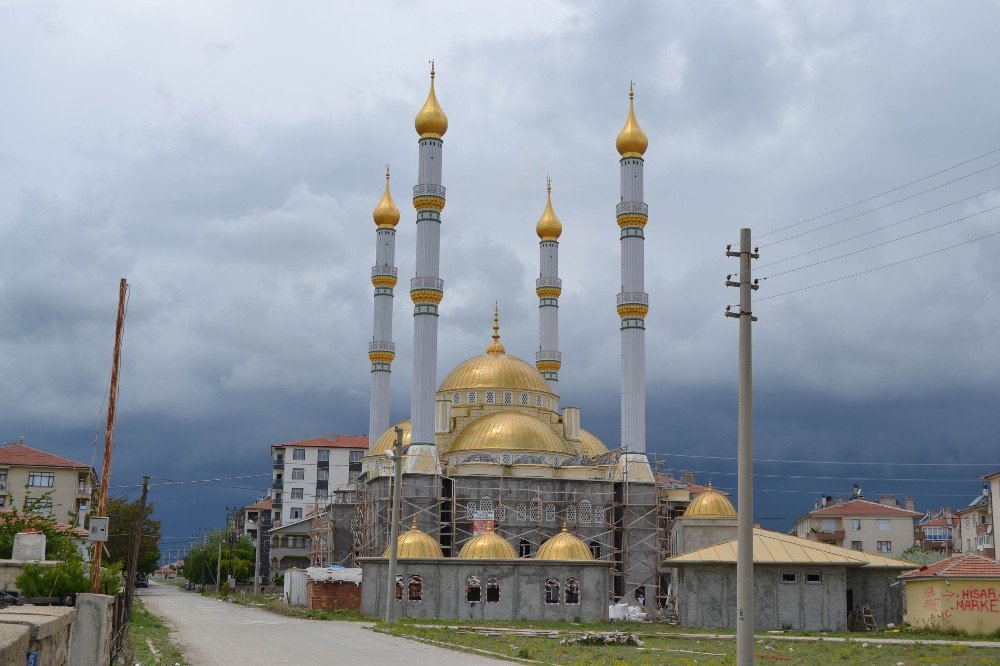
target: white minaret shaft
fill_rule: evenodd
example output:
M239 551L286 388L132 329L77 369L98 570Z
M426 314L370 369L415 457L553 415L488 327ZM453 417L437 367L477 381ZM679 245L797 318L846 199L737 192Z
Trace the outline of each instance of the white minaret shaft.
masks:
M369 435L369 446L373 445L381 434L388 429L390 398L391 364L394 358L395 346L392 340L392 315L393 291L397 281L397 269L394 264L395 250L395 227L399 220L399 211L392 199L389 188L389 170L387 165L385 193L372 215L377 225L376 238L376 259L371 278L374 289L373 335L369 345L369 358L371 362L371 381Z
M540 239L540 270L539 277L536 281L536 293L539 299L539 349L536 353L536 367L547 381L553 392L558 395L558 372L561 367L561 354L558 349L558 300L561 293L561 281L558 276L558 239L561 234L562 226L552 207L551 200L551 178L547 183L547 202L546 207L536 226L536 231Z
M621 290L617 298L617 311L621 320L621 445L636 453L646 452L645 411L645 320L649 306L648 295L644 290L644 230L648 217L648 208L643 199L643 155L648 145L646 137L636 121L633 104L634 92L630 84L628 118L616 141L616 145L620 154L621 194L616 213L621 242Z
M436 98L434 87L434 68L432 63L431 74L431 85L427 100L415 120L415 129L420 136L418 182L414 188L413 203L417 216L416 275L411 281L411 298L414 304L413 371L411 405L412 432L411 445L435 445L435 405L438 323L438 307L443 297L443 281L439 276L441 212L445 204L445 189L441 184L443 136L447 129L447 119Z

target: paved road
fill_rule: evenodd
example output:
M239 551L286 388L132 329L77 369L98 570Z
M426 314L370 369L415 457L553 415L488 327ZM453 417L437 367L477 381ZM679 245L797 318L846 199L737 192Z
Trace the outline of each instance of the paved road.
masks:
M311 620L283 617L260 610L223 602L151 581L149 589L139 590L144 603L149 610L162 618L175 633L171 635L190 663L197 666L212 664L258 664L272 666L283 664L310 664L420 666L437 666L457 662L477 666L498 665L506 662L453 651L370 631L360 623Z

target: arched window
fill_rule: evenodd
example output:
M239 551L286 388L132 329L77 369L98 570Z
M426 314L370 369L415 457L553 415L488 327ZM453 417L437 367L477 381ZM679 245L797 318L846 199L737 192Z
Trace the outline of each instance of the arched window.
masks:
M420 601L422 598L422 577L415 575L409 578L409 582L408 599L411 601Z
M569 578L566 580L565 601L566 604L580 604L580 584L577 578Z
M521 502L516 505L515 512L516 518L521 521L525 521L527 518L527 507L525 503Z
M507 514L507 509L506 505L499 504L495 515L495 519L498 523L506 520Z
M500 600L500 583L499 579L495 577L492 577L487 580L486 589L486 603L498 603Z
M570 505L567 509L566 514L566 518L567 522L571 525L575 525L577 520L577 507L574 505Z
M560 603L560 584L558 580L553 578L546 579L545 588L545 604L556 604Z
M468 519L472 519L474 514L476 510L476 505L475 501L468 501L466 508L466 516Z
M540 499L531 503L530 513L529 517L531 521L537 522L541 520L542 506Z
M484 497L480 499L479 506L480 511L493 511L493 501L491 497Z
M469 576L466 581L466 602L480 602L482 599L482 587L481 580L476 576Z
M530 542L525 539L521 539L519 542L518 555L522 558L526 558L530 557L531 553L531 546Z
M579 507L579 519L580 523L589 524L592 520L592 506L590 500L581 500Z
M403 596L403 575L396 575L396 600L402 600Z
M556 508L554 504L548 504L545 508L545 518L546 522L554 522L556 517Z

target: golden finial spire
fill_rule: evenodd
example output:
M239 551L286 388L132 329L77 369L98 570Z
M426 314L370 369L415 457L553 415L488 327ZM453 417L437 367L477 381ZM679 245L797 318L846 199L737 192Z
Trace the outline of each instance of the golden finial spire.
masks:
M565 520L564 519L562 530L563 533L567 533L568 531L567 521Z
M373 218L377 226L381 228L393 228L398 224L400 217L400 213L398 208L392 198L389 185L390 175L389 165L386 163L386 181L384 193L380 201L374 210L373 214Z
M411 531L412 530L417 530L418 528L417 524L416 515L414 515L412 521Z
M648 139L636 120L634 109L634 83L630 81L629 94L629 113L625 124L618 136L616 142L616 147L622 158L635 157L642 157L648 146Z
M434 82L435 78L435 70L434 61L431 59L431 79L430 88L426 102L415 118L415 129L422 138L432 138L441 139L446 132L448 127L448 120L436 97Z
M494 312L492 341L487 349L487 353L492 354L505 354L505 349L500 341L498 305L497 305Z
M558 239L562 231L562 226L560 221L554 212L551 201L552 182L550 177L547 177L547 203L545 208L541 217L536 225L536 232L540 239L544 241L554 241Z

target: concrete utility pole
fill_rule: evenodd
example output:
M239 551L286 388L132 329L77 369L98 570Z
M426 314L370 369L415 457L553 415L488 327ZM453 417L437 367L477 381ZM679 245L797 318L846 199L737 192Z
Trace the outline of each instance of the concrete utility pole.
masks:
M398 538L400 515L401 495L403 435L402 429L398 425L395 429L395 440L393 462L393 482L391 496L391 516L387 589L386 596L386 608L385 621L387 625L391 625L395 620L395 602L396 574L398 550Z
M133 547L130 553L125 583L126 589L125 601L126 619L131 617L131 607L135 584L139 552L142 541L142 530L150 477L144 476L141 496L134 529Z
M260 557L261 541L263 537L262 532L262 511L258 510L255 551L254 575L253 590L253 596L260 596Z
M221 589L220 585L221 581L221 566L222 540L222 533L220 530L219 537L218 547L217 566L215 588L216 594L220 593Z
M726 286L740 288L739 313L730 312L728 306L726 316L739 318L738 459L738 520L737 575L737 666L752 666L754 661L754 596L753 541L752 378L752 353L751 324L758 319L751 314L751 293L759 287L751 281L751 260L759 257L757 250L751 251L751 229L743 228L740 233L740 250L736 252L727 247L726 257L740 257L739 281L734 283L728 275Z

